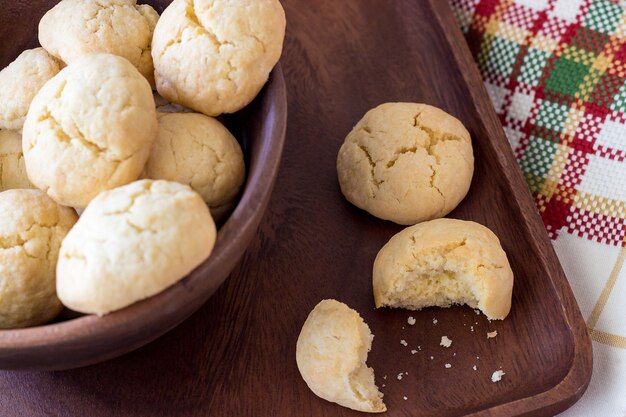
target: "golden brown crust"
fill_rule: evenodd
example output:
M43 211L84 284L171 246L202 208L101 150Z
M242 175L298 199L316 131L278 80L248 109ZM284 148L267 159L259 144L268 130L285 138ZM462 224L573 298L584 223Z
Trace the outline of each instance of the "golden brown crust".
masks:
M474 167L473 153L470 136L460 121L439 109L428 105L415 103L385 103L367 112L348 135L338 154L337 165L339 184L344 195L351 203L377 217L406 225L443 216L453 210L465 196L469 189Z

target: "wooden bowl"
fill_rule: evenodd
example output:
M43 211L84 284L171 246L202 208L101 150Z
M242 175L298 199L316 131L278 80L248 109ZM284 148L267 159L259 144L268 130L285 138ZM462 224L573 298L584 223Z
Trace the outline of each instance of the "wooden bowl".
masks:
M245 155L248 175L239 203L232 214L219 230L216 245L210 257L184 279L157 295L102 317L82 316L42 326L12 330L0 330L0 369L31 370L58 370L79 367L110 359L140 347L164 334L183 321L202 305L226 279L241 257L254 236L266 208L277 174L284 143L287 111L286 90L281 67L277 66L273 71L267 84L254 102L238 113L225 118L225 123L240 142ZM25 49L37 46L37 25L41 16L57 2L52 0L9 1L0 11L0 68L4 68ZM169 1L150 1L160 13Z

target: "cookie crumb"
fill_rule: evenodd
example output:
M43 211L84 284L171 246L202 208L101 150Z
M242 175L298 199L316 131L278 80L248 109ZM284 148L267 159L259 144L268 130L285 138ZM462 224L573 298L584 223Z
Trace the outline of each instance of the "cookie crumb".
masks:
M443 366L447 369L448 369L452 367L452 365L448 363L447 363Z
M419 351L416 350L411 350L411 354L415 354Z
M493 338L495 338L498 334L498 332L496 331L492 331L494 332L489 332L487 333L487 337L488 339Z
M408 347L408 342L407 344L406 340L402 339L400 342L400 344L406 347L407 345Z
M495 382L499 382L502 378L502 377L506 373L501 370L497 370L495 371L494 371L491 377L492 382L497 383Z
M421 346L418 345L418 350L422 351L421 350Z
M448 348L451 346L452 342L453 341L446 336L442 336L441 338L440 345L444 347Z
M397 376L398 381L399 380L402 380L403 377L403 373L399 373Z
M436 318L433 318L433 324L435 324L436 325L438 321Z
M470 327L471 332L474 332L474 326L473 325L471 326Z
M407 323L412 326L415 325L416 321L415 317L409 316L407 320Z
M453 356L456 356L456 352L455 353L454 351Z
M405 401L409 399L405 396L403 396L403 398Z
M434 356L430 356L430 360L433 360L434 358Z
M385 381L387 379L387 375L384 375L383 378Z
M384 388L386 386L383 382L382 387Z
M477 366L475 365L474 364L472 368L475 372L477 370Z
M475 315L480 315L480 310L476 309L473 311L477 314Z

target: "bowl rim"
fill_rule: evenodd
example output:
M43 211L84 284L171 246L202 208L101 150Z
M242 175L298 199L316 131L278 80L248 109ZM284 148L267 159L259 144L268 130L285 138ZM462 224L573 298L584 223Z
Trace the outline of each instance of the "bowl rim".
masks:
M241 251L240 244L249 237L248 241L255 235L260 220L264 213L277 176L285 139L287 115L287 98L285 82L281 66L278 62L270 74L269 80L253 103L259 106L269 101L269 110L263 119L264 131L261 135L263 141L258 147L259 157L251 158L244 190L234 211L218 232L216 244L210 256L186 276L160 293L103 316L87 315L61 322L25 328L0 330L0 369L28 369L30 366L3 367L9 360L22 361L20 350L38 350L43 348L65 350L69 355L74 344L101 342L114 336L121 337L138 331L160 321L154 310L172 316L178 311L173 311L173 300L180 304L184 300L197 303L196 307L179 319L174 320L153 337L139 337L146 340L111 353L105 360L135 349L155 339L173 328L199 308L226 279L231 271L215 282L208 284L202 278L212 273L224 264L238 264L240 256L236 252L243 254L249 243ZM79 363L61 368L34 365L33 369L62 369L84 365ZM268 162L260 167L256 166L253 159L260 159ZM94 363L87 359L84 364ZM251 123L261 123L258 119ZM74 362L70 357L66 362Z

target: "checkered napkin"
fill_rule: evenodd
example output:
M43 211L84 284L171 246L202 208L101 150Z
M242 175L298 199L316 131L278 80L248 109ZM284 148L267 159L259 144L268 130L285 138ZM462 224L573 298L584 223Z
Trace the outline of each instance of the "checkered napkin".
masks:
M623 266L626 255L626 7L609 0L448 0L451 6L481 73L488 92L535 200L536 204L585 317L593 341L594 353L594 371L590 387L582 399L564 414L570 416L626 416L626 270Z

